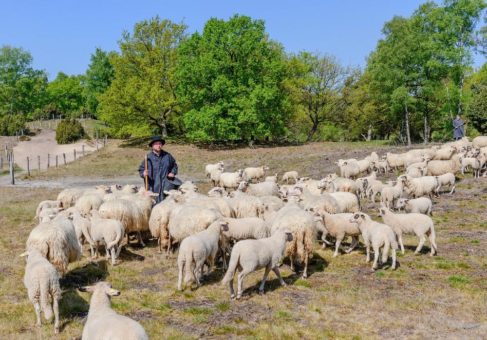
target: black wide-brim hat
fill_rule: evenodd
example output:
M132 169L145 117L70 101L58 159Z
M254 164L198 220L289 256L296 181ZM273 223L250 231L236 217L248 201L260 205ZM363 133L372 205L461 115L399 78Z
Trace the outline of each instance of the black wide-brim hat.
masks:
M152 135L151 140L149 143L149 147L151 147L153 143L158 142L158 141L162 143L163 145L165 144L165 140L163 139L159 136L153 136Z

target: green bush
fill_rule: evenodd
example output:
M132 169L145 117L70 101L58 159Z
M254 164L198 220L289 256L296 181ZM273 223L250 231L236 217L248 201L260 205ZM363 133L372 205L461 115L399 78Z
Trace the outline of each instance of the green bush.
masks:
M0 118L0 135L5 136L14 136L22 131L26 133L27 129L25 125L26 121L24 115L16 114L12 115L8 114Z
M446 135L444 131L440 130L436 130L438 131L433 131L431 134L431 140L434 142L444 142L450 139L451 139L451 132L449 132L449 135Z
M74 119L63 119L58 125L56 129L56 140L58 144L67 144L72 143L84 137L85 136L85 132L80 122Z
M322 141L343 142L346 138L346 132L342 129L339 127L329 124L324 124L319 130L319 139Z

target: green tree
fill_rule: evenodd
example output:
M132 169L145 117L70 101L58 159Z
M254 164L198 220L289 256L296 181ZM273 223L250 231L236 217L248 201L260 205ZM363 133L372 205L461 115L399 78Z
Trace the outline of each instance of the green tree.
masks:
M466 81L467 89L471 98L467 113L468 123L481 134L487 134L487 63L484 63L484 65Z
M285 135L288 116L286 93L283 89L283 82L286 77L285 57L281 45L269 40L263 20L253 20L249 17L236 15L226 21L213 18L206 23L202 33L195 33L180 46L177 74L179 81L177 92L185 104L186 112L184 116L186 134L190 139L200 141L242 141L275 139Z
M50 107L51 108L65 117L72 117L79 116L85 109L84 87L85 79L83 75L77 75L69 76L62 72L59 72L56 78L48 84L47 90Z
M96 116L98 104L98 96L105 92L108 87L109 87L114 76L114 69L109 60L112 53L108 53L99 48L97 48L94 54L91 54L90 63L86 72L86 84L85 88L86 108L92 114Z
M176 94L177 80L175 76L175 70L177 59L177 48L185 36L186 25L156 18L140 22L135 25L133 35L125 31L119 44L121 53L112 55L110 61L114 70L114 77L108 89L98 97L100 104L99 108L100 118L109 124L114 134L119 135L146 135L157 131L167 137L168 132L177 130L179 126L180 103Z

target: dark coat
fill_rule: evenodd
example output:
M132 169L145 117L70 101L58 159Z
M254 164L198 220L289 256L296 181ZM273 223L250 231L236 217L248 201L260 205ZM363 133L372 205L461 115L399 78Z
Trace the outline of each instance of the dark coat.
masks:
M453 136L455 140L463 138L465 134L464 133L464 121L463 123L462 119L455 119L453 122L454 131L453 132Z
M170 173L177 174L178 168L176 161L170 153L163 151L162 150L159 156L152 151L147 154L148 162L148 186L151 191L160 195L156 198L157 204L165 198L163 191L173 189L172 184L168 181L167 176ZM139 167L139 175L144 178L145 161L144 159Z

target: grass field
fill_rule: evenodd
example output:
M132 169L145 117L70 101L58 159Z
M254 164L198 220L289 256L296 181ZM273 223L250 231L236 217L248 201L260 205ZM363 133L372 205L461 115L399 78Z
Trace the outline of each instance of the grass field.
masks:
M438 256L431 258L428 254L428 242L422 255L412 255L418 240L412 237L406 237L406 255L398 257L399 267L396 271L387 270L371 271L370 264L366 264L363 246L350 254L333 258L330 248L322 250L317 242L308 280L304 280L290 271L286 261L281 270L288 287L281 287L272 272L264 296L257 295L257 286L263 272L259 270L245 280L246 294L241 301L231 301L226 287L221 286L222 270L218 268L198 290L181 292L175 290L177 276L176 253L169 258L156 252L157 246L153 241L145 248L128 247L122 252L120 264L113 268L103 260L91 264L86 258L70 265L70 272L61 280L64 292L61 304L61 334L54 337L52 323L36 329L34 311L22 282L25 262L17 256L23 252L27 236L36 223L32 220L38 201L56 198L58 190L50 188L30 188L0 187L0 339L68 339L80 337L89 305L89 294L77 292L76 287L103 279L110 281L123 294L111 300L114 309L141 322L152 339L233 338L258 339L272 338L283 339L334 339L405 338L480 339L487 334L487 184L486 178L474 181L469 173L459 184L455 196L443 195L434 204L434 219L437 232ZM194 180L204 193L209 188L203 173L204 164L222 159L230 170L256 164L269 164L272 173L295 169L302 175L318 177L335 170L332 162L341 157L361 157L373 150L383 153L394 148L375 144L316 143L303 146L209 151L186 145L168 145L167 149L179 160L181 178ZM131 147L120 148L118 142L112 142L107 148L61 168L35 175L34 179L53 179L79 175L86 179L103 177L116 182L119 176L136 176L136 169L144 154L144 149ZM365 211L376 216L377 206L367 203Z

